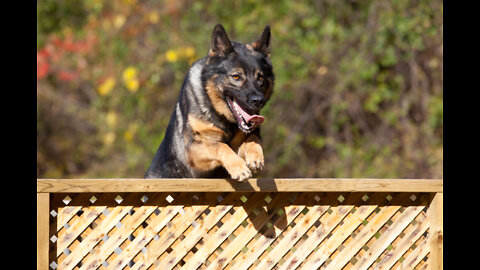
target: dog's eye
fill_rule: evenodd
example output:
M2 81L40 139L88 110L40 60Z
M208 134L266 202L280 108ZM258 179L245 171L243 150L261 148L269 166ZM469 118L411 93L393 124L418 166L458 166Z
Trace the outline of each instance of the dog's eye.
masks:
M240 80L240 75L238 74L234 74L230 76L235 80Z
M263 80L263 75L259 74L257 78L258 82L259 81Z

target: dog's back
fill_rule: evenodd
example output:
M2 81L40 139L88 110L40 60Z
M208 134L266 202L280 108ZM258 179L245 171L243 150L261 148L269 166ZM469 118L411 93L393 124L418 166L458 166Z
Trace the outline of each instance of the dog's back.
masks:
M164 138L159 147L148 170L146 171L145 178L177 178L194 177L192 171L188 165L185 150L185 141L182 135L184 131L187 120L187 108L206 106L203 104L197 104L205 98L187 98L189 97L202 95L198 88L201 88L200 74L204 61L203 59L196 62L190 69L183 83L178 99L166 130Z

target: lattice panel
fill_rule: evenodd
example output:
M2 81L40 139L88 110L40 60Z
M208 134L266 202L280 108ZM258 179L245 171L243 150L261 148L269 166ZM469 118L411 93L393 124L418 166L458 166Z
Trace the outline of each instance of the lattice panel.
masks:
M280 192L204 193L191 192L187 193L103 193L53 194L51 198L50 257L50 269L265 269L427 269L429 261L429 223L426 213L429 202L429 193L394 193Z

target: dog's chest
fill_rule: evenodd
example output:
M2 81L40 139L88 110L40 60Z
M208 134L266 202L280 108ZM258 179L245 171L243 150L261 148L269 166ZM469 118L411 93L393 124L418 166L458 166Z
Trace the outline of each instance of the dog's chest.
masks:
M246 140L247 136L248 135L239 130L235 132L232 139L229 144L230 147L236 152L242 143Z

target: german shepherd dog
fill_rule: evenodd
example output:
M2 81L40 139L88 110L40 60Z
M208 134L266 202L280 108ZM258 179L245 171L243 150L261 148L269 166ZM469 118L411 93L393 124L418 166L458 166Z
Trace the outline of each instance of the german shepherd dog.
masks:
M254 42L245 44L230 41L225 30L221 24L217 24L213 31L209 52L206 57L194 63L186 76L164 137L144 178L228 178L243 181L251 177L253 172L258 172L264 168L264 157L261 145L259 126L265 118L258 113L271 96L274 84L274 77L270 55L271 31L267 24L259 39Z

